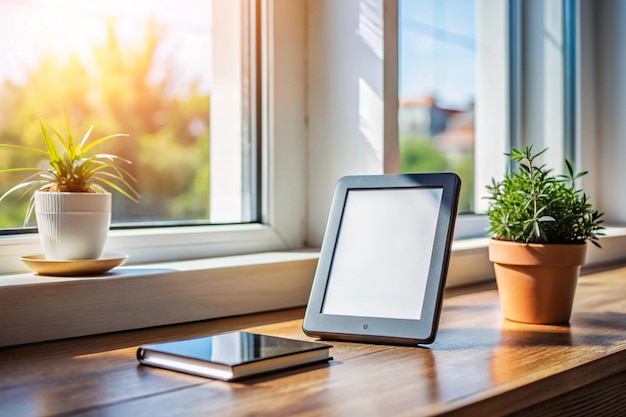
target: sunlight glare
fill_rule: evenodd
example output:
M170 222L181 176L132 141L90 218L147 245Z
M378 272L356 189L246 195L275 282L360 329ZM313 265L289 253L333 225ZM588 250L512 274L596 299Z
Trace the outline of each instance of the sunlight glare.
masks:
M171 61L175 53L177 70L184 76L202 80L201 85L204 91L210 90L210 61L203 65L204 75L197 72L189 75L189 62L193 62L192 67L197 68L198 50L210 50L211 46L205 40L210 37L211 1L188 0L192 7L178 7L176 0L162 0L157 3L149 0L135 0L131 2L120 0L96 1L72 0L36 0L21 3L10 0L0 0L0 50L8 51L0 55L0 82L7 80L19 85L23 84L26 74L38 66L44 56L51 55L60 62L65 62L75 55L89 71L95 71L93 48L107 41L107 21L114 23L116 38L127 48L138 48L145 38L147 22L152 19L162 28L166 29L167 35L160 46L160 60ZM12 47L17 44L24 46L19 49Z

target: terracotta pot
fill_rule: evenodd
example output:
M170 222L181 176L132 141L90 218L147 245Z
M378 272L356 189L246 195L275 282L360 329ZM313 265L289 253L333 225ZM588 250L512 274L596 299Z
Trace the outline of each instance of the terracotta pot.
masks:
M552 324L569 322L580 268L585 262L587 244L525 244L492 239L489 243L489 258L494 264L497 285L503 313L507 319L519 322L541 324Z

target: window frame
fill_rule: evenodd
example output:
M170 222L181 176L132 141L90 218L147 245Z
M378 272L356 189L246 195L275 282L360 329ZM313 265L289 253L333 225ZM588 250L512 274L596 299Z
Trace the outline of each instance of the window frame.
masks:
M299 172L289 168L307 166L304 154L307 150L304 142L284 139L293 133L306 137L304 108L298 109L292 127L276 122L276 114L286 111L294 101L281 106L281 97L289 95L284 92L303 80L302 73L291 83L282 80L287 71L278 74L268 71L269 65L287 61L296 62L307 58L301 55L294 58L275 53L289 44L269 32L275 27L271 24L265 26L260 37L260 43L268 43L268 52L262 56L261 67L267 76L259 78L257 82L266 90L272 85L273 91L254 101L262 110L262 122L252 128L262 137L260 156L262 162L260 171L262 192L259 199L262 207L261 224L218 226L144 229L111 231L109 249L129 251L130 264L182 259L193 257L210 257L254 251L254 247L245 242L255 241L259 251L269 248L279 250L304 246L306 232L298 225L308 208L302 207L295 211L299 216L284 216L292 210L282 208L281 199L294 201L285 196L284 188L303 188L316 181L301 176L295 178L296 187L281 183L282 173ZM479 100L485 104L477 114L477 161L476 184L487 184L491 178L503 175L506 164L491 164L486 161L503 160L503 154L513 146L522 146L520 137L521 101L521 21L522 11L520 2L504 0L478 0L477 5L482 8L478 15L483 23L491 18L489 26L476 25L487 30L482 39L496 40L489 47L492 51L480 65L483 78L478 84L498 84L495 89L479 87L479 91L489 92L491 99ZM38 250L36 235L0 236L0 259L3 265L11 264L6 256L13 256L17 253L29 253ZM385 46L388 58L397 55L397 34L393 31L397 24L397 0L384 1L386 17ZM487 223L480 214L459 216L457 227L457 238L475 238L483 236ZM397 169L397 125L388 122L384 124L385 134L384 171L391 173ZM385 59L385 120L393 119L395 108L391 104L397 96L397 77L390 77L397 69L392 59ZM262 19L276 13L275 2L253 1ZM163 253L152 250L158 246L152 241L155 236L174 246L174 250ZM220 250L218 245L209 243L226 241L244 243L240 252L231 244L232 250ZM297 162L283 168L271 166L270 161L278 163L288 156ZM484 190L476 193L476 206L485 210ZM494 137L507 137L506 141L480 140ZM320 206L311 209L324 217ZM0 267L0 273L7 273L15 270ZM186 247L185 242L191 235L193 243ZM273 23L280 22L280 18L270 17ZM286 24L283 29L290 31L295 29ZM505 123L493 124L494 118ZM288 54L294 54L295 48L291 47ZM273 81L281 76L281 84ZM492 16L501 16L500 21ZM295 9L304 7L296 4ZM275 28L274 34L282 29Z
M255 223L126 228L110 230L105 250L121 252L129 255L127 266L158 262L208 258L302 247L304 243L303 216L305 212L304 205L295 212L286 206L293 205L294 192L289 190L293 187L305 190L304 175L284 174L297 167L307 166L303 163L305 146L304 105L294 106L293 97L304 103L304 69L300 73L288 74L288 69L282 70L280 74L270 73L268 69L277 61L286 61L287 54L292 54L291 61L304 63L304 55L286 40L275 36L276 31L297 31L293 24L286 21L284 12L279 17L273 2L251 0L250 12L254 12L254 16L248 17L258 29L256 38L247 46L259 53L261 43L267 45L267 51L261 51L258 63L246 66L242 61L240 69L251 77L251 82L241 94L250 97L250 106L242 111L242 119L250 124L238 134L250 136L248 154L257 156L248 159L251 164L247 179L242 182L257 183L259 188L246 203ZM27 268L16 258L23 255L42 252L36 232L0 235L0 274L28 272ZM274 114L294 114L289 124L277 123ZM221 2L220 7L234 7L233 1L215 0ZM284 160L291 160L295 163L270 167L270 161L277 165ZM288 94L290 99L285 102L282 97ZM291 182L286 185L284 179Z
M342 70L346 61L356 62L342 50L352 45L333 42L333 36L358 36L345 25L373 2L309 2L305 0L267 0L262 3L263 23L262 40L267 47L263 60L263 150L263 223L253 224L111 231L110 247L131 253L131 266L120 275L105 276L99 279L54 279L24 274L0 276L0 305L4 306L0 320L0 345L22 343L167 324L306 305L316 263L316 247L323 231L336 174L364 174L364 168L344 159L341 153L332 157L336 166L323 170L329 159L325 141L350 138L352 126L333 126L325 113L334 83L347 89ZM487 257L487 237L471 230L484 230L485 216L461 216L457 224L457 239L454 243L447 283L452 286L493 279L493 268ZM611 228L601 250L591 247L588 256L588 266L624 260L623 248L626 243L626 228ZM24 268L18 260L19 256L33 251L38 244L36 235L0 236L0 265ZM394 87L394 64L386 61L395 58L392 51L376 74L383 90ZM397 13L397 0L379 0L381 7L374 12L382 14L387 30L398 32L390 14ZM386 104L378 108L387 124L397 117L397 107ZM492 135L507 137L508 123L489 124ZM384 141L383 149L393 149L393 136L381 129L375 139ZM499 5L499 13L506 13L508 5L517 2L505 0L481 0L488 6ZM494 95L495 104L508 101L507 90ZM582 48L580 62L587 62L593 48ZM374 169L381 173L390 167L379 161ZM508 80L507 67L498 66L499 75ZM493 53L508 53L501 42ZM315 30L323 23L329 23L328 31ZM167 262L170 257L190 261ZM351 125L344 116L338 122ZM296 250L310 245L313 250ZM486 151L502 154L487 147ZM234 256L249 251L250 255Z
M258 251L291 249L306 246L306 232L301 224L306 217L307 208L302 206L296 210L284 207L294 203L294 189L306 189L314 180L309 172L295 176L291 173L302 171L301 167L306 166L307 138L305 92L302 87L306 70L304 53L297 51L297 42L287 42L275 34L299 31L277 14L276 1L263 2L254 0L260 9L261 20L272 21L263 27L260 42L268 44L268 51L262 56L261 65L264 75L257 81L267 93L259 97L262 109L259 133L262 137L260 153L261 163L261 222L249 224L174 227L120 230L111 230L107 249L127 252L130 256L129 264L221 256ZM485 163L485 161L503 160L503 154L512 146L521 146L519 121L521 93L519 52L514 51L522 45L520 37L521 11L519 2L504 0L478 0L478 4L491 15L507 16L508 20L491 26L484 38L505 40L493 45L493 52L481 66L485 75L483 82L499 80L501 88L481 89L490 92L493 98L477 115L477 161L476 184L487 184L491 178L503 175L506 164ZM37 234L31 233L0 236L0 274L26 271L24 266L9 259L16 255L38 252ZM457 224L457 239L483 237L487 223L482 215L460 215ZM390 123L385 123L385 172L393 172L397 167L397 137ZM388 78L395 68L391 62L385 62L386 98L392 98L397 79ZM386 21L393 29L385 29L385 48L394 48L393 26L398 24L396 17L387 17ZM384 1L385 12L392 16L398 1ZM285 113L293 115L289 124L277 122L276 115ZM290 72L286 64L299 66L299 73L289 79L284 76ZM493 141L480 141L484 137L508 137L496 147ZM484 193L477 192L476 206L485 209ZM300 108L293 111L293 94L287 91L296 89ZM397 112L397 108L388 105L390 100L385 100L385 114ZM504 124L496 124L482 120L481 116L503 120ZM303 5L296 2L292 9L303 13ZM220 248L221 242L229 241L230 250ZM323 210L313 205L309 210L315 210L323 218ZM570 9L570 15L580 14L580 9ZM576 36L578 32L569 27L568 31ZM302 202L308 197L301 191ZM304 41L305 34L300 34L300 42ZM160 247L168 247L162 251L153 250ZM397 45L390 55L397 54ZM269 73L268 68L279 68ZM281 162L291 159L292 163Z

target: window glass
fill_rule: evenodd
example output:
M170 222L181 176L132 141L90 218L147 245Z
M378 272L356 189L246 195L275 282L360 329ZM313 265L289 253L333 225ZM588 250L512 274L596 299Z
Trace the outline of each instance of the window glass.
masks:
M205 0L135 0L131 1L35 0L24 2L0 0L0 142L44 148L38 117L42 117L60 130L64 129L62 105L67 113L73 135L79 138L93 125L92 139L115 133L125 133L130 136L109 141L100 148L100 152L112 153L132 161L128 169L137 180L137 187L142 197L138 205L113 191L113 224L153 225L191 223L208 223L212 218L212 202L221 201L218 195L211 195L211 184L221 184L215 189L226 194L239 194L239 198L228 198L229 215L220 214L218 222L246 222L249 211L232 204L241 201L241 154L228 159L229 176L240 176L237 180L215 181L220 171L211 166L212 122L219 117L234 125L229 138L222 134L221 141L242 141L242 117L226 118L211 106L216 83L220 81L214 65L215 4L237 5L235 13L221 13L231 19L228 24L240 33L243 29L243 3ZM21 228L28 199L11 198L1 202L0 229ZM25 152L0 148L1 168L40 164ZM24 175L0 174L0 194L18 182ZM242 107L242 88L234 88L232 100L221 98ZM240 38L235 45L239 61L244 54ZM226 152L241 153L239 146L227 148ZM242 72L236 74L239 86L244 84ZM224 190L223 184L231 184L236 190ZM238 60L234 65L244 67Z
M399 98L400 170L405 173L452 171L460 176L463 184L459 204L459 213L474 212L474 115L476 48L475 21L475 0L399 0Z

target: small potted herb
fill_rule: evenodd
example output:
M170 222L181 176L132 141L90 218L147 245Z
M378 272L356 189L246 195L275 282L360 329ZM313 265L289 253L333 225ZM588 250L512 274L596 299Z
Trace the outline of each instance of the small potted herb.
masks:
M20 152L28 152L38 154L46 162L44 167L38 166L0 169L0 173L25 172L30 174L19 183L8 190L0 197L0 202L12 194L16 193L22 196L30 196L30 201L25 218L25 225L34 210L46 260L70 260L99 259L106 241L111 217L111 194L107 189L114 190L137 203L139 194L131 183L136 183L135 178L118 163L130 164L130 161L111 154L93 152L96 147L109 140L128 135L122 134L113 134L97 139L89 140L93 125L78 143L74 141L67 117L64 111L66 135L63 135L42 118L40 122L45 148L41 149L11 144L0 144L1 147L10 148Z
M496 279L504 316L513 321L543 324L569 322L579 271L585 260L588 241L599 247L598 236L602 235L602 214L592 208L587 196L576 185L576 180L587 172L575 173L570 163L566 161L568 175L552 175L545 165L537 165L537 158L548 150L546 149L534 154L531 146L522 151L514 148L507 156L515 162L517 168L506 175L500 183L494 180L487 188L490 202L487 214L490 222L489 258L494 264Z

